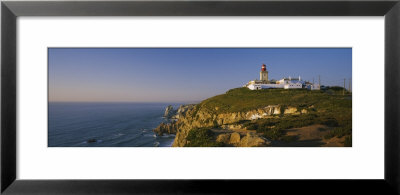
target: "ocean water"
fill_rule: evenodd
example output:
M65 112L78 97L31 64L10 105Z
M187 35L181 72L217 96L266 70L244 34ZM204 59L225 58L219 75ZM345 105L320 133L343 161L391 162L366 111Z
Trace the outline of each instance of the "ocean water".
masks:
M51 147L168 147L172 145L174 139L174 135L156 136L152 129L156 128L160 123L167 120L162 117L167 106L172 105L175 109L181 104L155 103L57 103L49 102L48 126L48 146ZM88 140L96 140L94 143Z

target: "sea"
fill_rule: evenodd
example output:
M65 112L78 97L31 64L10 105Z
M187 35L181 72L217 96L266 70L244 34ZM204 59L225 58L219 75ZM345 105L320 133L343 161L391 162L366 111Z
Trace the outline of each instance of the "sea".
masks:
M152 130L158 126L162 122L170 122L163 116L166 106L171 105L176 109L182 104L176 103L80 103L50 102L48 109L48 146L51 147L170 147L176 135L169 135L157 136Z

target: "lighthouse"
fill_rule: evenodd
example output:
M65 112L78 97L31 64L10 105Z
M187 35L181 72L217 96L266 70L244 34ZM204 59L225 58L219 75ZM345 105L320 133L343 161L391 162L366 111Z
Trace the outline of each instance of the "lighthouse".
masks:
M268 72L266 68L266 65L264 64L263 63L261 68L260 75L260 80L266 82L268 82Z

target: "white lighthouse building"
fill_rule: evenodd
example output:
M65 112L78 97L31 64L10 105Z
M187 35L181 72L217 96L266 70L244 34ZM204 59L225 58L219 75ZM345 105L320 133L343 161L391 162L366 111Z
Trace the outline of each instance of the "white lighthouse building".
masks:
M260 73L260 80L253 80L244 85L248 88L252 90L257 90L275 88L292 89L309 88L305 81L301 80L301 77L295 78L291 78L290 76L287 78L281 78L283 79L277 81L268 79L268 72L265 64L262 64L261 70Z
M266 65L264 64L262 64L262 67L260 73L260 81L268 82L268 72L266 68Z

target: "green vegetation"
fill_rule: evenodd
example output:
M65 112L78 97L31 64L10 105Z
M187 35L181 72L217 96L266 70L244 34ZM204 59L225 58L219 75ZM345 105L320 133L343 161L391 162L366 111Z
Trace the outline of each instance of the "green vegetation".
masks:
M290 138L285 137L282 131L287 129L296 128L317 124L321 124L326 125L330 127L334 127L334 129L328 133L325 137L327 139L334 137L342 137L347 135L351 135L351 117L346 119L340 118L336 118L335 114L321 113L309 113L311 114L294 115L290 115L278 117L264 119L260 119L253 121L247 121L245 122L241 121L241 124L245 127L250 130L255 130L259 133L263 133L265 137L274 140L279 140L286 141L295 140L294 138Z
M328 94L333 95L343 95L343 94L347 95L351 94L351 93L342 87L336 86L332 86L334 87L325 87L321 90Z
M347 95L343 96L340 92L339 87L332 88L328 88L325 90L317 91L310 91L306 89L293 89L289 90L285 89L275 89L253 90L244 87L242 88L236 88L230 90L224 94L215 96L202 101L198 106L198 108L205 109L214 114L236 112L242 112L252 110L270 105L281 105L281 110L289 106L298 108L299 109L303 108L311 111L317 109L323 109L327 111L341 110L344 108L350 108L351 112L351 96ZM310 108L311 104L315 106L315 108Z
M282 130L307 126L313 124L321 122L315 119L318 118L316 114L304 114L302 115L291 115L271 118L265 119L259 119L255 121L248 121L247 123L243 123L244 127L250 130L255 130L259 133L263 133L265 137L274 140L279 140L282 138L283 134ZM286 139L288 138L283 138Z
M225 113L244 112L272 105L279 105L281 114L270 118L254 120L241 120L235 124L241 124L249 130L255 130L271 140L278 140L288 142L297 140L296 136L286 136L282 130L307 126L317 124L325 125L331 127L329 133L323 138L328 139L335 137L345 137L345 145L351 146L352 122L352 101L351 94L340 87L327 87L322 90L311 91L304 89L276 89L252 90L244 87L229 90L224 94L215 96L205 100L196 106L192 116L197 118L197 112L201 110L211 115L215 115ZM190 142L187 146L217 146L216 143L211 141L212 136L212 131L205 129L195 129L190 131L188 138ZM289 115L284 114L285 109L289 107L297 108L297 112L305 109L306 113ZM214 121L214 128L218 128L218 124Z
M185 147L215 147L222 146L222 143L218 143L214 141L213 140L213 136L214 134L210 129L206 128L201 128L197 129L191 129L187 137L188 144L185 145Z
M337 127L333 129L333 130L329 132L329 134L324 137L327 139L334 137L338 137L340 138L347 135L351 135L352 129L351 124L345 124L347 125Z
M352 136L351 135L346 137L345 136L344 146L347 147L352 147Z

